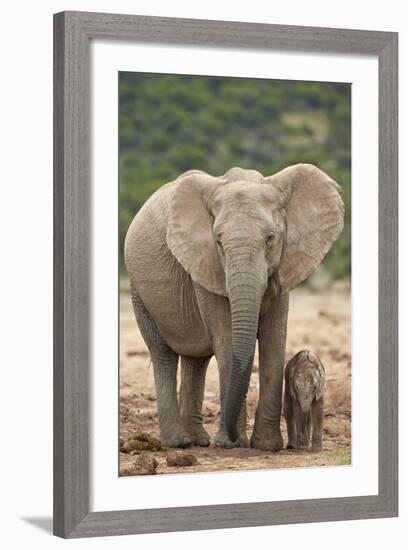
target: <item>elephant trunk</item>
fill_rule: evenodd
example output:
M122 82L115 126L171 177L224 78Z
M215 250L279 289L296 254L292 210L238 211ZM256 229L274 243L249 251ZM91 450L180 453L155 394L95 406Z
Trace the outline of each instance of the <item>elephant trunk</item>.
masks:
M248 265L246 270L240 267L239 271L232 271L228 278L228 286L231 311L232 337L232 355L224 411L224 420L227 433L230 440L235 442L238 437L238 421L249 385L257 337L260 306L261 300L265 289L259 279L259 272L254 269L254 265Z

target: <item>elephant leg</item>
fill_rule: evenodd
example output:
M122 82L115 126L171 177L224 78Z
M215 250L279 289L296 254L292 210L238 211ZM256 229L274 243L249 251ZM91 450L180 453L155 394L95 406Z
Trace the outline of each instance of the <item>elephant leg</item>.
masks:
M288 435L288 441L287 448L292 449L296 448L296 428L291 397L285 394L284 403L284 414L286 422Z
M311 418L312 416L312 450L322 450L322 436L323 420L324 402L323 398L313 402L312 405Z
M305 431L305 444L306 448L309 448L310 443L310 439L312 427L312 414L310 410L307 414L306 428Z
M270 309L261 317L259 327L259 376L260 392L253 433L251 439L251 447L272 451L280 451L283 447L283 441L280 428L280 423L282 404L282 390L285 359L287 320L289 301L288 293L273 298Z
M202 408L205 384L205 378L208 365L210 358L194 358L181 356L181 382L179 399L181 420L184 427L189 435L193 445L202 446L208 446L210 443L210 437L203 425Z
M181 421L177 399L177 376L178 356L165 342L154 320L149 313L135 291L131 289L132 301L139 329L150 352L153 365L160 429L160 439L163 445L170 447L187 447L191 445L191 440L183 426Z

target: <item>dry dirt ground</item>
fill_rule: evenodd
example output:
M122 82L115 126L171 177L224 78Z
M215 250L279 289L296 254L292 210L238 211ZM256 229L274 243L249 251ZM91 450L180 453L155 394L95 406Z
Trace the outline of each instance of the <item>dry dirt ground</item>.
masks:
M197 458L198 463L192 466L167 467L166 459L169 454L174 454L174 449L159 451L141 451L145 458L155 458L158 464L156 472L162 474L181 472L203 472L284 468L297 467L346 465L351 463L351 311L350 290L348 284L338 283L327 289L314 292L304 289L297 289L291 293L287 345L287 360L300 349L310 349L319 355L326 369L326 392L323 443L323 450L319 452L286 450L274 453L251 449L220 449L213 446L205 448L193 447L188 450ZM121 285L120 308L120 439L125 440L140 430L158 438L159 433L153 372L149 354L136 325L129 295L124 289L126 285ZM218 429L219 414L218 373L216 362L212 359L208 368L203 409L204 425L212 437ZM251 435L258 396L258 357L256 353L248 396L248 435ZM138 457L120 452L120 475L136 475L135 462ZM282 415L281 426L285 446L287 441L286 426Z

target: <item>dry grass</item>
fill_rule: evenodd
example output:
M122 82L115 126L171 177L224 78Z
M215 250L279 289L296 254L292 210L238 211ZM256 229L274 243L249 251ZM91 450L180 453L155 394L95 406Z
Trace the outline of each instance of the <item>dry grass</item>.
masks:
M167 451L151 452L158 462L157 473L202 472L267 468L338 465L350 464L351 456L351 317L350 291L347 285L338 285L313 293L303 288L292 292L288 326L287 359L299 350L307 348L318 354L326 370L326 389L323 451L319 453L289 451L285 450L278 453L270 453L253 449L223 449L195 447L191 449L199 463L190 467L168 467L166 461ZM120 302L120 438L126 439L135 432L143 431L157 438L159 432L153 372L149 354L137 328L128 293L122 291ZM212 436L216 434L219 418L219 400L218 371L215 360L212 359L207 373L203 412L205 427ZM252 431L259 389L258 357L256 353L248 396L248 434ZM120 452L120 468L128 474L135 458ZM283 436L286 443L286 426L282 417L281 426Z

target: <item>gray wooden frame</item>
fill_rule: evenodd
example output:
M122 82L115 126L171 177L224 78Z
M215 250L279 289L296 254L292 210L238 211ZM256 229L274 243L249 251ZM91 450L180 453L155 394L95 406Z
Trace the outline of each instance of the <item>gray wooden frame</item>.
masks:
M398 33L199 20L78 12L64 12L54 15L54 374L54 533L62 537L78 537L238 527L370 518L392 517L398 514L398 484L397 287L397 194ZM94 38L241 48L286 50L375 55L379 60L379 363L379 495L339 498L119 511L91 512L89 504L89 383L90 215L89 150L90 127L89 104L89 43Z

